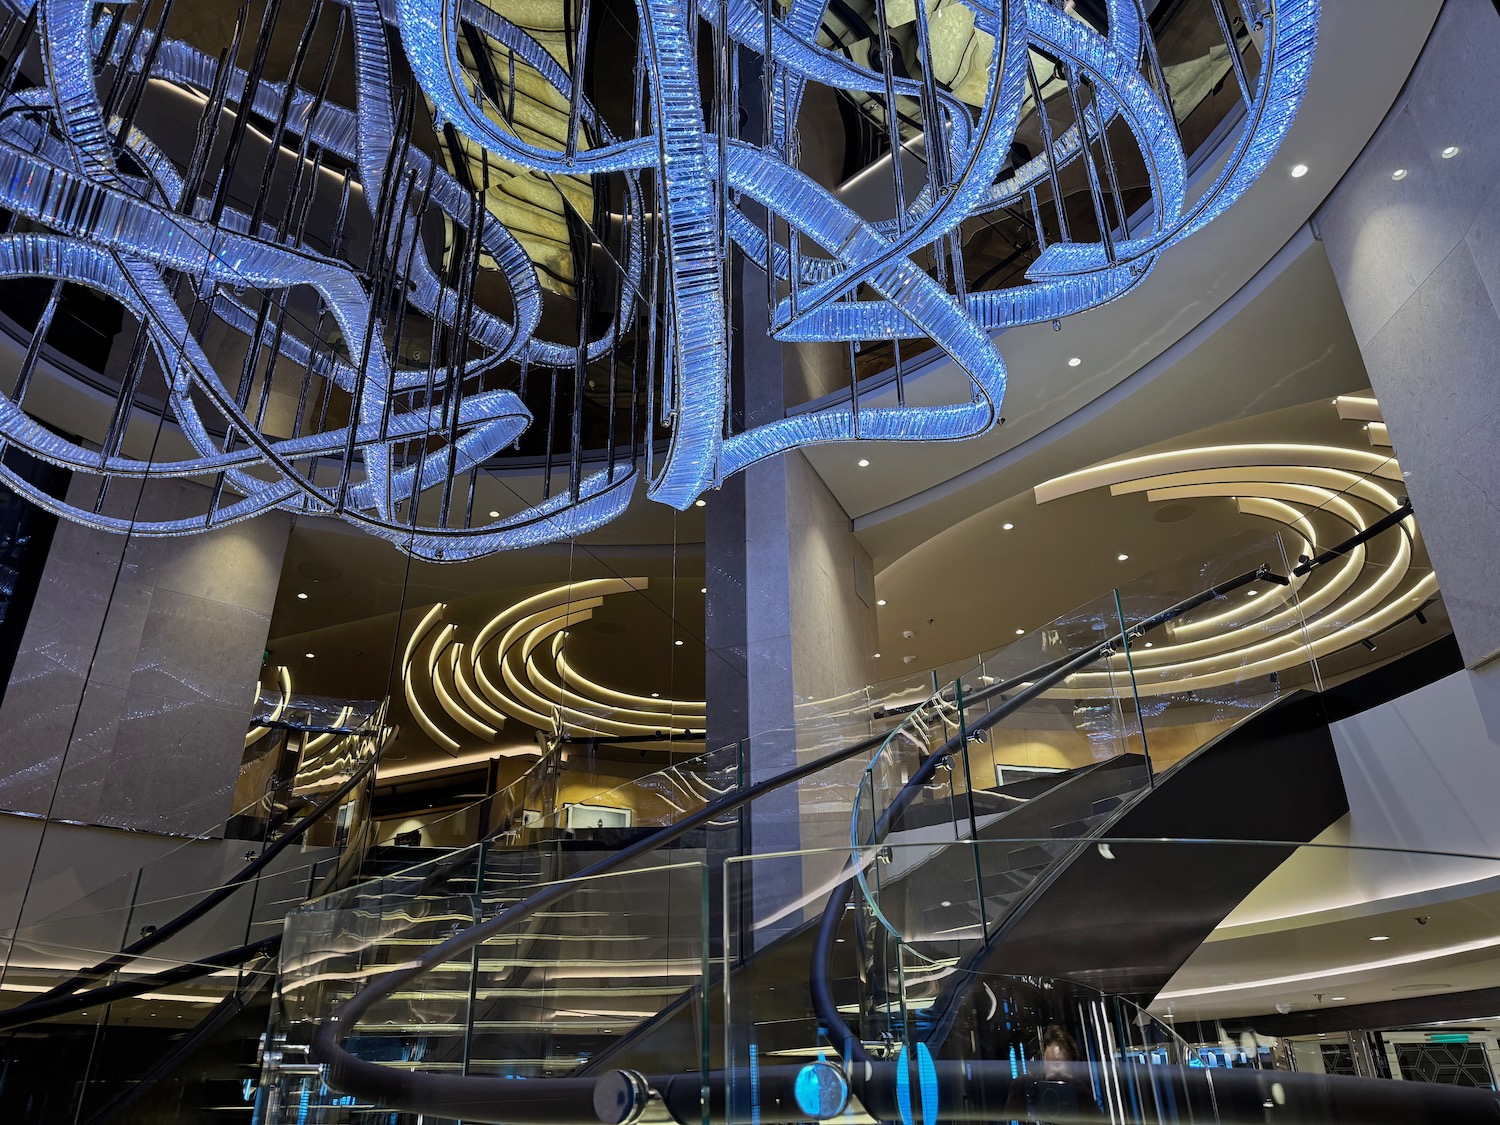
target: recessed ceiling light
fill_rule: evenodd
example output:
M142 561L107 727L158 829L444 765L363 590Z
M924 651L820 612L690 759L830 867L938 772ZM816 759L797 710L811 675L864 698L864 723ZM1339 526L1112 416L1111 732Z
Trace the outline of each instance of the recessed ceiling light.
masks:
M887 603L886 599L877 599L876 604L878 606L885 606Z
M300 592L295 596L300 600L307 600L309 596L306 592Z
M695 506L700 508L706 506L706 501L701 498L695 501Z
M881 658L882 654L877 652L873 654L873 659L877 659Z
M488 513L490 518L499 518L500 514L498 511L493 510Z
M1145 648L1149 648L1153 647L1153 642L1146 641L1144 645Z
M1126 553L1121 553L1117 555L1117 561L1123 562L1128 560L1130 556Z
M308 652L304 654L306 659L311 659L315 658L315 654L312 652Z
M1451 159L1457 155L1461 151L1459 146L1453 145L1445 147L1441 152L1442 159Z
M1374 935L1369 937L1369 940L1373 942L1380 942L1390 940L1388 935Z
M1392 180L1399 181L1405 179L1408 174L1408 170L1404 168L1398 168L1392 172Z
M700 594L707 594L707 589L705 585L704 587L700 587Z
M660 693L658 692L651 692L651 698L660 698Z
M1025 631L1023 628L1017 628L1015 631L1016 635L1024 635Z
M857 462L858 466L862 468L870 466L870 460L862 458Z
M1348 1000L1346 996L1331 996L1330 1000L1335 1002Z
M950 900L943 900L939 903L941 907L950 907L952 904Z
M674 641L674 645L679 647L685 644L684 640L678 639Z
M1071 357L1068 361L1068 366L1076 368L1081 365L1082 361L1080 357Z
M1015 525L1010 522L1006 522L1002 524L1002 530L1006 531L1013 530Z
M1309 170L1307 165L1299 163L1293 166L1290 173L1293 178L1301 178L1307 174Z
M1259 595L1261 591L1253 589L1246 591L1246 597L1255 597Z

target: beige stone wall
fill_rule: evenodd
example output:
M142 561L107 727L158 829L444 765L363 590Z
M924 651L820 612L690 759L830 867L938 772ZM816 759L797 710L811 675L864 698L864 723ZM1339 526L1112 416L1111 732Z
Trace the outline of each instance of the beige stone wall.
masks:
M0 809L89 823L164 832L203 832L229 814L289 528L288 516L274 514L206 534L174 538L130 538L60 522L0 712ZM139 507L140 517L165 518L202 509L201 486L176 481L151 483ZM109 492L109 512L128 516L136 507L133 489L118 481ZM69 500L91 506L93 492Z

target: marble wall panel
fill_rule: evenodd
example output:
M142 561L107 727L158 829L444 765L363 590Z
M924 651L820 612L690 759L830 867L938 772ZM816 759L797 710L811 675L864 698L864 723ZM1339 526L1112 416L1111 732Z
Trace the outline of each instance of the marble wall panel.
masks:
M199 536L164 539L129 538L60 523L0 712L0 810L45 814L81 822L168 832L200 832L226 817L243 745L289 527L286 517L270 516ZM154 481L145 488L112 485L103 506L116 515L171 516L202 506L194 483Z
M1318 213L1317 224L1394 444L1459 644L1470 667L1500 654L1500 597L1494 588L1500 547L1500 461L1493 452L1500 407L1500 218L1500 147L1494 143L1494 123L1500 112L1500 14L1491 3L1451 2L1445 5L1406 88L1375 137Z

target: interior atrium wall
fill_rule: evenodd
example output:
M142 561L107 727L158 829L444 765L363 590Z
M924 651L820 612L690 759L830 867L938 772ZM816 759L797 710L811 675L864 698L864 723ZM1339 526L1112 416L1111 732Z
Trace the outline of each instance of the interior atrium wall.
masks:
M243 749L291 520L274 514L201 535L179 538L125 537L60 522L0 710L0 809L86 823L163 832L199 832L227 816ZM187 508L191 482L153 482L138 500L124 481L115 481L106 500L113 515L163 518Z
M1500 106L1500 11L1482 0L1448 0L1410 80L1382 126L1316 219L1401 465L1465 660L1471 667L1500 652L1500 596L1494 580L1500 551L1500 390L1495 367L1500 351L1500 151L1494 132Z

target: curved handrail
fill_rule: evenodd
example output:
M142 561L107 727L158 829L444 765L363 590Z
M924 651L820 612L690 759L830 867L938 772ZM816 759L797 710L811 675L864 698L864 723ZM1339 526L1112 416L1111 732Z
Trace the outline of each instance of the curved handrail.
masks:
M1394 510L1356 534L1313 557L1302 557L1287 578L1274 574L1265 565L1197 594L1101 641L1089 649L980 690L964 700L966 706L1021 688L1020 692L949 739L916 770L873 825L870 840L858 839L864 785L858 787L851 816L851 857L846 867L846 878L831 895L820 922L810 974L815 1009L836 1046L849 1058L866 1059L862 1044L843 1019L833 999L828 973L838 923L857 883L872 914L898 941L904 937L885 915L867 881L861 855L876 847L944 760L964 745L966 736L991 727L1083 667L1111 653L1117 644L1126 643L1250 582L1266 580L1283 586L1350 552L1410 518L1413 510L1409 497ZM892 741L921 713L920 705L888 737ZM928 703L950 706L955 702L939 692ZM884 745L867 766L867 777L879 762Z
M325 1082L332 1088L399 1108L440 1112L442 1107L466 1107L470 1118L481 1104L505 1104L506 1120L515 1125L576 1120L594 1112L593 1094L598 1078L552 1078L517 1084L513 1079L429 1074L397 1070L355 1057L342 1044L364 1014L384 998L445 962L450 962L570 894L583 881L618 870L716 818L885 743L892 735L883 732L713 800L691 815L585 867L571 879L550 885L490 918L443 941L413 961L371 980L317 1028L308 1058L326 1066ZM1128 639L1134 639L1232 591L1257 581L1290 582L1263 565L1191 596L1077 654L1049 662L1020 677L977 691L968 702L982 702L1018 687L1022 689L969 726L969 732L989 729L1019 708ZM849 1059L867 1059L861 1043L837 1011L826 970L834 941L834 930L854 883L848 871L820 921L810 982L814 1007L838 1053ZM898 793L882 817L886 826L907 806L936 769L964 743L956 736L933 753ZM1303 574L1410 517L1410 502L1366 530L1313 559L1301 560L1297 569Z
M595 1079L548 1079L527 1083L525 1100L516 1102L517 1084L510 1079L410 1073L355 1058L341 1042L373 1005L435 967L463 955L509 927L528 918L572 892L578 883L616 870L728 812L883 744L890 735L878 734L728 794L686 818L586 867L570 880L545 887L519 903L429 949L423 956L369 982L319 1026L311 1045L310 1058L327 1066L326 1083L331 1087L398 1108L433 1111L436 1105L475 1105L493 1099L504 1099L509 1121L521 1125L528 1121L555 1121L576 1117L582 1106L591 1110ZM1189 598L1135 627L1132 632L1156 627L1207 601L1254 581L1276 579L1264 566ZM1078 656L1045 665L1030 676L1037 694L1101 655L1112 639ZM1031 698L1033 693L1021 693L978 722L976 730L999 722L1008 712ZM907 786L920 785L943 758L958 747L957 739L935 753ZM841 1019L827 1024L830 1029L842 1027L854 1038ZM825 1006L837 1016L830 991ZM536 1116L527 1116L523 1109L534 1109Z
M130 964L209 913L264 869L357 787L372 772L395 733L394 727L384 727L374 750L350 776L303 816L296 824L228 879L167 922L134 941L115 954L77 972L38 997L0 1015L0 1030L15 1028L159 987L160 982L148 977L79 992L81 988ZM211 971L247 960L259 952L279 946L280 935L189 965L190 969L214 960ZM240 961L222 961L237 952L244 954ZM151 981L136 991L130 990L144 981ZM174 982L193 978L177 975Z
M975 697L989 698L1020 686L1019 690L933 752L896 794L873 828L877 840L913 801L942 762L965 744L965 734L988 730L1071 675L1111 653L1117 645L1155 629L1207 603L1259 580L1285 584L1288 580L1262 565L1181 601L1073 655L1049 663L1041 669L990 687ZM835 1049L847 1060L868 1061L868 1055L861 1040L840 1014L825 967L831 959L838 926L856 885L865 886L859 854L870 846L860 844L856 836L843 878L831 895L821 918L813 953L810 985L814 1009ZM899 938L899 934L881 913L879 920ZM879 910L869 895L873 910Z

